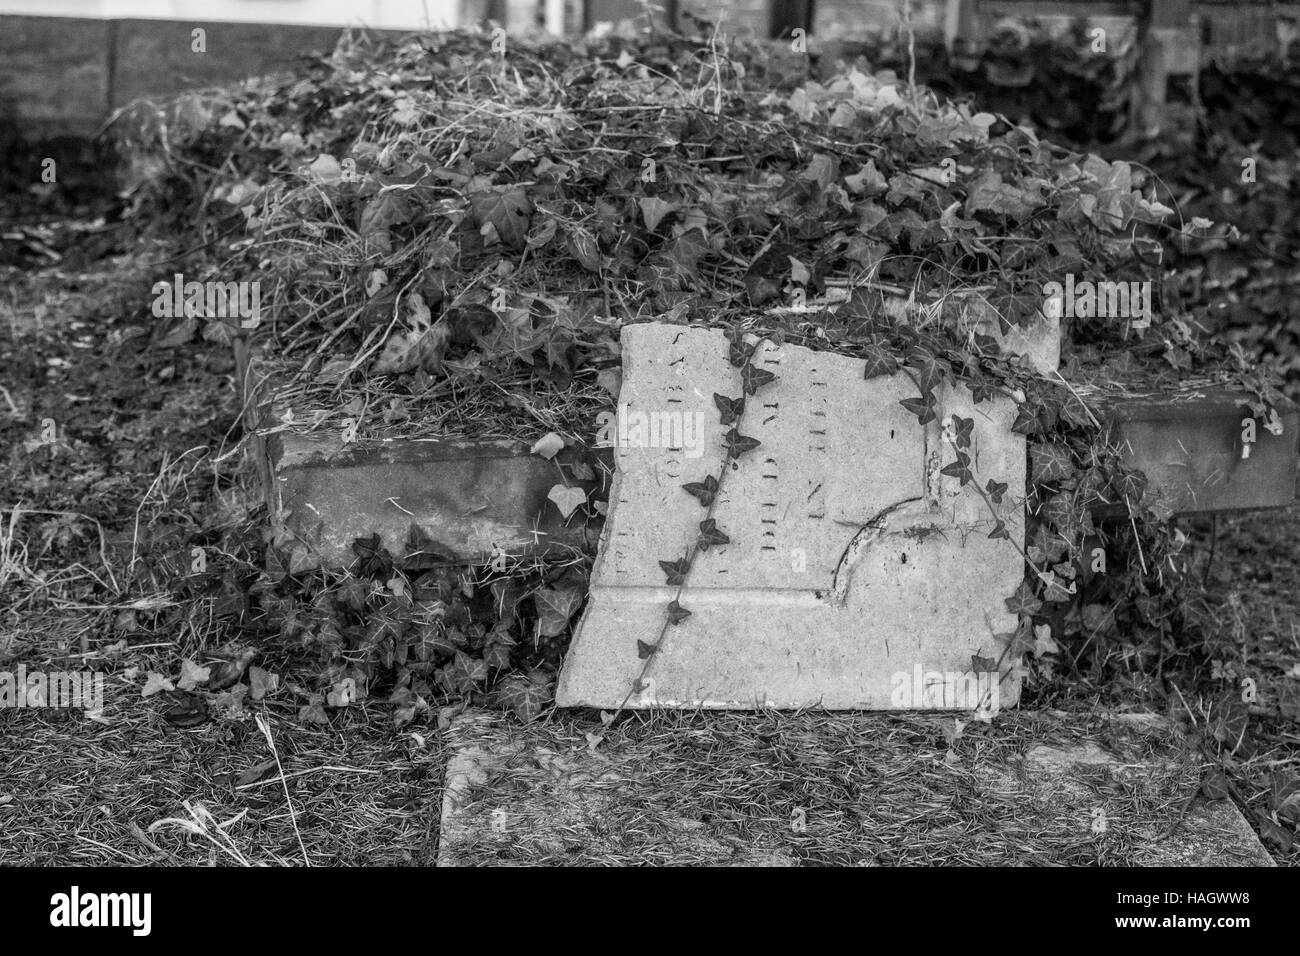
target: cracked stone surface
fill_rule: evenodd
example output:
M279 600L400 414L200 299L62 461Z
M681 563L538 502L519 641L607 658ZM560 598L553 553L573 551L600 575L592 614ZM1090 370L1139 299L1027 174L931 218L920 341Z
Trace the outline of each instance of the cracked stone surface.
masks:
M763 341L754 362L779 377L750 398L740 431L763 442L726 475L713 517L732 542L697 556L680 602L692 615L670 630L647 675L646 688L627 705L727 708L820 706L833 709L977 708L996 684L1001 696L985 705L1006 706L1018 699L1018 686L1005 661L1000 681L976 674L1002 655L995 634L1011 632L1016 622L1003 603L1022 580L1022 560L1010 542L987 538L995 520L977 493L938 472L956 456L939 430L943 417L954 413L975 419L972 460L979 485L992 478L1010 485L1000 516L1013 536L1023 537L1025 438L1010 431L1016 408L1008 399L974 405L965 387L937 389L941 420L923 427L898 402L918 393L907 376L897 375L864 381L862 360ZM588 601L560 676L556 701L562 706L618 707L641 669L636 642L657 643L672 595L658 561L682 558L706 512L680 486L717 472L726 427L720 425L712 395L741 396L740 371L730 366L723 332L648 322L623 329L623 417L661 425L617 437L616 472ZM703 443L688 441L695 433L669 427L689 422L701 428Z

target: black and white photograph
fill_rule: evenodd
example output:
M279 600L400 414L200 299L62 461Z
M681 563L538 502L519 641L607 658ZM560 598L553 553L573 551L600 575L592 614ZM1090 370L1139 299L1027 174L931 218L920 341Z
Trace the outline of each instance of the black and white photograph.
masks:
M1284 918L1276 869L1300 866L1300 2L970 0L0 0L0 880L36 896L4 917L83 940L193 937L200 908L250 878L260 898L314 868L334 871L336 892L414 868L837 868L889 894L888 870L955 903L978 870L1005 869L1017 896L1060 894L1082 879L1076 927L1110 939L1170 927L1226 939Z

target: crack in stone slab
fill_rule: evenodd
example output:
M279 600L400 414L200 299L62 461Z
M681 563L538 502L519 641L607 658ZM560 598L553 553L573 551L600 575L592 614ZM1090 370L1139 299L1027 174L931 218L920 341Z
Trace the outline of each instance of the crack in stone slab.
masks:
M832 604L836 606L845 606L853 569L869 547L885 534L888 528L888 516L909 504L923 500L919 496L900 500L882 509L865 522L847 545L838 562L832 576L832 585L829 596Z

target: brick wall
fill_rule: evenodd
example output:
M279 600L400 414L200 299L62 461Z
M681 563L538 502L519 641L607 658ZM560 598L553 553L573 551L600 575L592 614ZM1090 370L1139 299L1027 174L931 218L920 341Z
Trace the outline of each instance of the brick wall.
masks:
M4 17L0 26L0 122L21 120L23 126L37 125L58 132L86 133L92 130L108 112L110 29L107 22L34 17Z
M217 22L180 22L157 20L96 20L48 17L0 16L0 121L27 137L67 134L85 135L94 132L113 110L140 96L167 95L184 89L230 82L287 69L297 55L331 50L342 32L340 28ZM190 32L198 26L206 31L206 53L193 52Z

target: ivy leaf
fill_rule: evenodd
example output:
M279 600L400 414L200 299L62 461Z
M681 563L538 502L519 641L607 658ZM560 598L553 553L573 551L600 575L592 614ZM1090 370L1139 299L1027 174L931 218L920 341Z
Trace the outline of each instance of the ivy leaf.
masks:
M483 662L490 670L507 670L510 663L510 648L508 644L492 643L485 646L483 650Z
M1038 430L1038 422L1036 414L1026 405L1020 405L1018 408L1018 415L1011 429L1014 432L1027 435L1031 434Z
M981 382L974 385L971 390L973 401L976 404L986 401L991 401L995 396L996 392L994 388L986 383Z
M663 569L666 575L666 583L670 586L677 586L685 584L685 576L689 570L691 564L683 558L673 562L663 561L658 562L659 566Z
M934 399L933 395L926 393L920 397L901 400L899 404L917 417L919 422L922 426L936 419L932 403Z
M971 419L963 418L954 414L952 417L955 433L954 443L958 449L970 448L974 421Z
M1068 550L1068 543L1065 538L1047 528L1045 524L1039 523L1028 546L1027 551L1031 563L1041 566L1058 563Z
M1003 520L998 519L993 530L987 535L991 539L1003 539L1010 540L1010 535Z
M381 544L380 536L375 533L367 537L357 537L352 543L351 547L358 560L356 568L358 575L365 577L375 577L385 580L390 579L393 566L392 556Z
M693 482L682 485L683 489L700 500L702 506L708 508L715 499L719 486L716 476L709 475L703 482Z
M1064 400L1061 411L1061 416L1068 423L1078 427L1086 428L1090 426L1092 419L1087 406L1077 395L1071 393Z
M675 598L668 606L668 618L671 625L677 626L684 620L691 615L692 612L682 607Z
M985 489L992 501L996 504L1002 504L1004 493L1010 488L1008 484L989 479L986 484Z
M759 388L775 380L777 375L769 371L759 369L751 364L746 364L742 370L742 377L745 395L754 395Z
M1003 181L1000 173L989 167L968 187L964 215L970 217L974 212L985 211L1015 219L1023 219L1031 214L1040 200L1035 193Z
M1060 480L1070 477L1074 472L1069 447L1061 443L1033 444L1030 454L1032 475L1035 482L1042 483Z
M962 487L974 480L973 476L968 467L970 457L959 451L958 459L942 468L940 473L947 476L958 478Z
M1015 633L995 635L1000 639L1004 638L1008 640L1007 654L1014 659L1032 651L1035 647L1037 642L1032 623L1028 618L1020 618Z
M638 201L646 228L649 232L654 232L665 216L676 209L675 205L667 202L660 198L651 196L642 198Z
M453 666L456 670L471 686L476 685L486 680L488 676L488 667L483 660L471 657L463 651L458 650L454 655Z
M730 543L729 537L717 528L716 519L709 518L700 522L701 535L698 542L701 550L706 550L713 545L721 545Z
M534 593L534 603L537 611L540 636L551 637L557 636L565 630L572 614L581 602L583 593L579 588L571 587L561 589L543 588Z
M1039 520L1048 524L1064 534L1068 534L1072 528L1075 520L1075 513L1066 495L1058 494L1049 497L1040 503L1038 510Z
M865 362L863 378L867 380L896 372L899 366L896 356L885 348L877 339L873 338L873 340L865 345Z
M585 505L588 500L586 491L580 487L572 486L566 486L557 482L548 493L547 498L556 505L562 517L566 519L580 506Z
M645 660L652 656L658 650L658 646L650 644L638 639L636 642L638 654L638 659Z
M400 191L388 190L381 192L366 205L361 215L359 227L359 232L363 236L386 231L395 225L410 221L415 209Z
M568 247L570 251L582 266L590 272L600 272L601 263L599 247L594 237L585 230L575 230L570 237Z
M432 539L421 526L414 522L409 525L405 545L405 553L398 565L407 571L421 571L458 562L460 559L452 549Z
M475 222L481 229L491 225L499 239L506 245L516 250L522 250L526 243L530 217L533 211L532 203L523 188L487 189L473 193L470 198L471 211Z
M911 366L917 370L917 383L923 393L929 393L944 379L949 371L946 365L940 360L924 351L920 351L910 359L916 363Z
M554 689L552 678L544 671L535 669L525 674L507 674L496 687L493 694L499 703L513 710L522 722L529 723L540 715L553 698Z
M1022 580L1015 593L1004 602L1010 613L1031 615L1038 612L1043 603L1034 596L1033 590L1027 582Z
M733 427L727 434L725 438L728 458L735 459L741 455L760 446L762 442L751 437L742 435Z
M714 392L713 399L720 412L720 423L726 425L736 423L744 410L745 400L743 396L735 400Z
M1201 793L1209 800L1213 801L1227 799L1230 793L1226 776L1220 766L1212 764L1208 769L1201 785Z
M748 362L753 350L738 338L730 341L729 348L729 362L733 367L740 368L746 366Z
M1050 571L1040 576L1044 583L1044 600L1055 603L1067 602L1071 600L1076 590L1073 586L1067 588L1055 572Z

